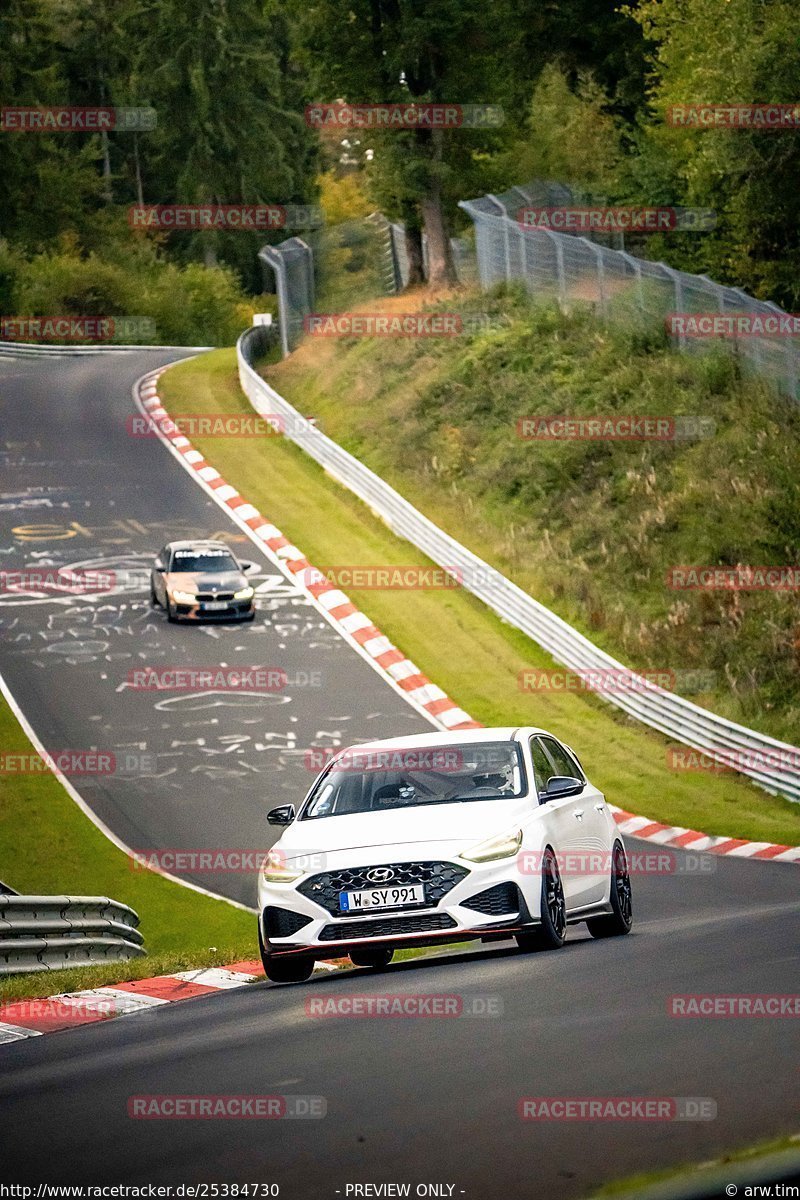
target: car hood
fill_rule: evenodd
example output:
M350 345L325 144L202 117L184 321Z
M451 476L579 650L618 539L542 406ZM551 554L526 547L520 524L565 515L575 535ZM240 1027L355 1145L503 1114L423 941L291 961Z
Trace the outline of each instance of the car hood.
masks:
M531 816L531 800L526 798L506 801L476 801L464 803L451 803L391 811L335 816L296 822L285 831L276 846L290 859L323 852L329 854L352 849L373 848L380 853L390 847L411 846L421 843L439 843L463 847L508 830L525 815Z
M248 586L244 575L240 572L168 572L165 577L168 586L189 592L201 592L236 591Z

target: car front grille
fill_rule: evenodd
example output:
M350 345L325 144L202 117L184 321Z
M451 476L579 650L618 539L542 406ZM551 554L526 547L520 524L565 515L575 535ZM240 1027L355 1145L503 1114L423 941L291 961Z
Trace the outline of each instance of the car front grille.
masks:
M457 923L446 913L426 915L397 917L391 919L351 922L347 924L326 925L319 935L319 941L347 941L372 937L385 937L394 935L411 934L455 928Z
M216 593L196 593L197 602L231 601L235 594L231 592L218 592Z
M297 891L326 909L331 914L343 920L364 915L362 909L354 913L341 912L339 908L339 893L343 891L364 890L384 886L383 881L377 883L367 878L368 873L375 869L375 864L348 869L344 868L315 875L298 885ZM469 874L469 870L449 862L433 862L380 864L381 868L393 870L394 876L385 883L390 886L423 884L425 893L425 902L428 907L435 907L447 893ZM381 911L398 911L419 906L399 905L395 909Z
M496 885L461 902L462 906L486 915L502 915L512 913L517 913L520 909L520 896L516 885L511 882L504 882Z
M311 922L312 918L300 913L274 906L269 906L264 909L264 924L267 938L278 938L289 937Z

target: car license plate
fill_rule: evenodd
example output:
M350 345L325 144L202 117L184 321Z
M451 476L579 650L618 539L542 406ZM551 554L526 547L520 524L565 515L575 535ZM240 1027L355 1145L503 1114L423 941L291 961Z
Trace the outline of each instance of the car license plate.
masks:
M228 603L224 601L215 601L213 602L207 602L202 604L202 609L205 611L216 611L228 609Z
M346 912L387 908L416 904L424 904L426 900L423 885L393 885L364 890L340 892L339 905L341 911Z

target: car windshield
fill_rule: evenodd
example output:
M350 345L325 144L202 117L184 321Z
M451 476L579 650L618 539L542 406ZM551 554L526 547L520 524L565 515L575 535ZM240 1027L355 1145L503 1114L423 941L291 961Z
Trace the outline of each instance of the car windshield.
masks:
M372 750L353 748L338 759L317 783L305 806L300 819L315 819L329 816L358 814L450 803L503 800L521 796L526 787L524 769L518 745L512 742L483 742L445 746Z
M176 572L195 572L210 573L239 571L238 565L232 556L227 550L213 551L184 551L178 550L173 553L171 571Z

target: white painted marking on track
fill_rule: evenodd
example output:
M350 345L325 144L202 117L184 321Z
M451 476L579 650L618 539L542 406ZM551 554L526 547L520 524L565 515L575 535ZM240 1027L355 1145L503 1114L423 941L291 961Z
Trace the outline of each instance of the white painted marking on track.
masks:
M249 983L258 976L239 972L235 972L222 968L206 968L175 973L169 977L189 982L224 990L240 987Z
M169 1002L165 998L155 997L141 993L128 991L108 986L95 989L89 989L72 993L58 994L50 998L56 1001L67 1004L80 1004L88 1001L104 999L113 1001L114 1015L119 1016L129 1015L150 1008L160 1006Z

